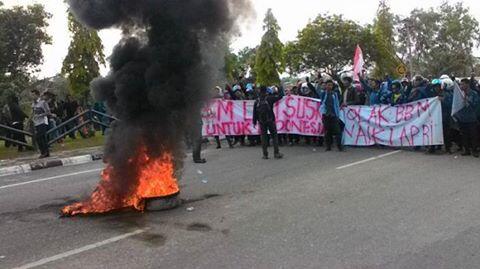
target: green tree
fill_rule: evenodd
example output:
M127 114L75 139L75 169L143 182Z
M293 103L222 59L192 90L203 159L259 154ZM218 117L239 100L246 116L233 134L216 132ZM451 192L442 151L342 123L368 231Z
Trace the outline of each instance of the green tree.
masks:
M9 91L18 95L30 85L32 73L38 71L38 67L43 61L42 45L51 44L51 38L47 33L48 19L52 16L45 11L43 6L39 4L32 5L27 7L14 7L10 9L3 8L0 2L0 42L0 91L3 93Z
M240 73L242 77L247 77L247 76L251 78L256 79L255 68L256 54L257 48L254 48L246 47L241 50L237 53L238 58L238 62L241 73Z
M70 91L85 104L89 102L90 96L89 84L92 80L100 75L100 64L105 65L105 57L103 51L103 46L97 31L87 28L77 21L70 12L68 15L69 22L68 26L69 30L73 35L67 56L64 60L62 70L62 74L67 78Z
M460 2L453 5L446 3L435 9L423 10L425 9L414 9L409 16L400 20L397 26L399 35L399 40L401 45L399 51L412 67L414 73L426 75L456 74L458 76L468 76L474 67L476 61L473 55L473 49L479 46L480 34L478 21L472 15L468 9Z
M375 66L374 75L377 77L381 77L385 74L395 75L399 75L396 70L396 67L402 63L396 53L395 41L394 22L395 17L391 12L386 0L380 0L379 6L373 27L373 34L375 50L373 51L371 56L373 61L375 62Z
M370 28L361 26L353 21L344 19L341 15L319 15L316 19L311 22L303 29L298 34L297 40L287 43L284 52L288 71L293 74L304 72L309 72L318 71L329 75L334 78L346 67L352 64L355 49L357 44L361 45L364 51L366 60L373 47L373 40Z
M229 83L233 83L237 80L240 75L240 66L238 56L233 52L229 50L226 54L225 57L225 72L227 80Z
M264 30L266 31L262 39L261 43L256 52L254 70L256 77L256 82L262 85L275 85L280 83L280 79L279 74L284 70L283 55L283 45L278 36L278 32L281 30L276 19L273 14L271 9L269 9L266 14L264 21Z

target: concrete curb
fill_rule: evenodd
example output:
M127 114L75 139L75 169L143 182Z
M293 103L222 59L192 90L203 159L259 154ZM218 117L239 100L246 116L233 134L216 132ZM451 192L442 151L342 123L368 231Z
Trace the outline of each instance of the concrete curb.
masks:
M7 167L3 168L0 168L0 177L12 175L16 175L23 174L38 170L55 167L64 166L68 166L84 164L103 159L103 154L96 153L98 154L93 154L57 159L53 159L42 161L38 161L27 164L20 165Z

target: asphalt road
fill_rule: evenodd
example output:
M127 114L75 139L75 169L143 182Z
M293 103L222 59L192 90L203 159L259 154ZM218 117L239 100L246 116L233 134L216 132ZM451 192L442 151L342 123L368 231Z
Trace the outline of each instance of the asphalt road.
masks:
M480 268L480 160L446 155L432 156L417 152L351 148L346 153L328 152L310 147L283 148L286 158L282 160L261 160L260 149L249 148L210 150L206 155L209 161L207 165L193 165L188 158L181 183L182 197L190 202L172 211L149 213L126 212L103 216L67 218L59 218L58 212L61 207L88 194L96 184L102 164L98 162L86 165L48 169L21 176L0 177L0 268L283 268L374 269L413 268Z

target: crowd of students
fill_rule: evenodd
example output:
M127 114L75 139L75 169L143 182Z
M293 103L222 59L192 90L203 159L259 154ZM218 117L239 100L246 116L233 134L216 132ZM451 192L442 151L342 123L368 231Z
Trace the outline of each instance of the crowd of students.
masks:
M268 87L256 85L251 81L241 81L232 86L227 85L224 89L216 87L216 98L221 98L227 100L255 100L254 111L254 124L259 121L261 136L230 136L226 138L229 146L233 148L237 144L250 146L263 145L263 158L268 159L267 147L271 139L275 148L275 157L282 158L277 145L294 145L302 143L309 144L325 145L327 151L331 151L334 141L340 151L344 150L342 143L342 135L344 126L339 117L341 106L362 105L398 105L412 102L427 98L438 97L442 105L442 113L445 144L443 148L447 153L452 153L452 148L455 143L458 151L462 151L462 155L479 157L480 135L480 86L474 75L470 78L457 79L452 76L444 75L437 79L428 78L418 75L411 79L407 78L395 80L386 75L383 79L373 78L358 74L359 81L354 81L353 76L344 74L341 78L335 79L319 76L312 82L309 77L304 80L298 80L295 85L280 85ZM325 132L325 137L314 137L294 135L277 135L275 127L275 116L273 112L273 104L286 95L295 95L322 100L321 110ZM463 94L464 108L452 116L452 109L455 84L457 82ZM434 153L443 147L426 147L427 153ZM216 136L217 148L221 147L220 139ZM414 150L421 150L419 146Z
M41 93L40 91L35 89L31 91L32 104L31 105L31 113L24 112L17 96L13 94L7 97L7 102L3 107L0 114L0 123L14 129L22 131L26 130L34 134L33 141L37 146L41 154L39 158L45 158L50 156L49 145L49 140L56 139L61 144L63 144L63 139L67 136L73 139L77 139L77 134L84 138L90 137L92 133L91 126L86 126L75 131L68 131L75 128L84 118L73 119L78 115L83 113L84 109L71 95L67 95L64 100L58 100L56 95L48 90ZM16 147L20 152L25 150L25 146L14 142L17 141L27 144L26 135L20 132L3 129L2 136L15 141L5 140L5 147ZM94 109L99 112L106 113L105 106L101 103L95 103ZM69 122L61 128L56 127L65 122ZM105 134L106 128L102 127L102 134ZM46 133L53 129L57 129L48 134Z

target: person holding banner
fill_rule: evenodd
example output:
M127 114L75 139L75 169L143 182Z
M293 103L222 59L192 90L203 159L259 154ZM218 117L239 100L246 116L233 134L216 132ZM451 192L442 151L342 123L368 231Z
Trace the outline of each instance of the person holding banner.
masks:
M451 116L453 100L453 96L451 92L446 89L440 79L435 79L431 82L433 94L433 97L438 97L441 103L442 111L442 124L443 130L445 151L449 154L452 154L452 150L451 150L453 142L453 119ZM428 153L433 154L435 153L438 147L436 146L430 146L428 152Z
M279 148L279 144L277 131L276 124L276 119L275 114L273 110L275 103L282 99L284 95L283 91L276 95L269 95L268 90L266 86L262 86L260 90L260 94L259 98L255 101L253 111L253 125L256 126L259 122L261 133L261 138L263 154L263 159L269 159L268 146L268 133L270 133L273 141L274 151L274 158L279 159L283 158L283 154L280 153Z
M463 94L463 108L453 116L458 120L464 143L463 142L465 151L461 156L468 156L472 155L477 158L479 157L479 154L477 146L478 141L477 136L477 127L478 121L476 113L476 109L478 105L479 101L478 93L470 88L470 79L462 79L461 81L460 88Z
M326 86L325 91L321 94L320 98L321 102L322 100L320 109L321 111L325 132L326 151L331 151L332 146L333 142L333 138L335 135L337 146L339 151L343 151L341 123L339 118L340 114L340 103L342 99L340 94L334 90L335 85L333 80L329 79L326 82Z

